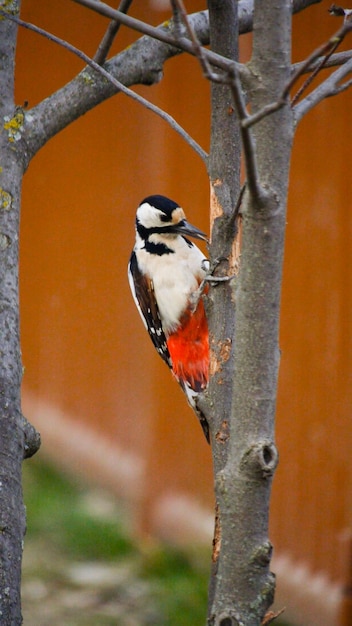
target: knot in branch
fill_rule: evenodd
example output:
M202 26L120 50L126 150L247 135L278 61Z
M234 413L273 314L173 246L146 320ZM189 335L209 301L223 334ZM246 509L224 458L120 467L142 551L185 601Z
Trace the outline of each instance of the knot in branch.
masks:
M231 609L227 609L229 610L222 611L215 620L214 625L215 626L244 626L242 621L241 621L234 615L234 611Z
M257 546L252 555L251 561L256 564L263 567L267 567L271 560L272 555L273 547L269 540Z
M31 457L39 450L41 443L41 439L40 434L28 421L22 414L21 416L22 426L24 434L24 443L23 458L26 459Z
M241 462L241 470L250 473L255 474L266 480L273 475L278 463L278 452L276 446L272 441L262 440L251 445L244 455Z

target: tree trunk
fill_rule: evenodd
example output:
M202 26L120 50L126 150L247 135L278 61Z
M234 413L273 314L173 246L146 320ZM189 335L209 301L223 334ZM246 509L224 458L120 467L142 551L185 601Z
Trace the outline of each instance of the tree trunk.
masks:
M233 381L214 379L219 391L210 389L210 399L220 397L220 401L211 402L221 410L215 421L215 431L213 435L217 521L213 559L216 563L216 579L212 586L212 601L209 608L208 624L216 626L259 626L274 598L275 578L269 569L272 547L268 538L268 521L271 480L277 464L277 453L274 441L274 422L279 356L278 339L281 280L288 174L293 129L291 112L288 104L278 112L264 119L253 128L255 152L249 156L257 166L259 192L248 183L241 208L242 218L242 243L240 269L235 288L233 300L236 304L234 345L230 360L234 371ZM253 56L250 65L249 95L253 112L279 98L290 75L291 4L289 0L274 4L269 0L256 0L254 16ZM217 154L228 146L228 131L216 134ZM227 305L226 320L234 319L234 303L228 300L221 308ZM227 354L223 335L213 341L220 353ZM220 4L209 2L209 10L218 13ZM210 318L215 332L217 311ZM219 286L212 290L220 297ZM236 172L238 156L232 166ZM215 240L213 244L220 255L219 247ZM226 453L217 452L222 446ZM213 33L210 19L211 40ZM222 172L229 171L229 164ZM235 27L232 36L236 37Z
M19 335L18 257L20 196L23 171L21 136L23 113L14 107L14 61L17 27L9 21L0 19L0 83L1 87L0 114L2 125L0 136L0 324L1 349L0 370L0 616L1 626L14 626L22 623L20 597L22 547L25 530L25 512L23 504L21 480L22 459L34 453L39 446L39 437L26 421L21 414L20 392L22 370ZM17 14L19 8L19 2L12 1L10 11Z
M241 152L238 120L234 110L231 93L227 85L212 82L211 87L211 137L208 170L210 182L210 211L211 233L210 260L216 274L230 275L234 272L235 260L234 242L238 224L233 220L234 210L240 190L240 160ZM223 469L227 459L231 406L231 393L223 393L224 389L230 389L233 381L233 343L235 323L234 290L233 284L229 281L220 283L210 289L206 304L209 327L211 359L210 370L211 375L205 412L211 416L211 440L214 472L215 478ZM231 59L238 61L238 22L237 3L232 0L208 0L209 16L210 46L212 51ZM219 505L216 492L215 521L212 563L208 599L208 607L209 617L213 612L213 605L217 590L217 574L218 570L220 515Z

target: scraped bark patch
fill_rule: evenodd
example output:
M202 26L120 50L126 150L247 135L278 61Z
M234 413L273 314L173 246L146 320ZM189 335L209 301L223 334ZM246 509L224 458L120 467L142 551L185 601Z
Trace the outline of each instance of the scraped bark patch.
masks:
M213 563L217 562L220 553L221 545L221 529L220 520L219 507L217 503L215 510L215 525L213 543L212 559Z
M220 430L216 433L215 437L217 442L221 444L225 444L228 441L229 437L229 425L227 420L223 420L221 424Z
M285 611L285 608L284 608L277 612L270 611L267 613L266 614L261 624L261 626L267 626L271 623Z
M218 199L216 191L216 187L220 187L224 182L218 178L210 182L210 221L211 229L214 222L216 218L223 216L223 209Z
M218 344L217 349L211 348L210 353L210 377L217 373L221 372L222 365L227 362L230 357L232 342L231 338L227 338Z

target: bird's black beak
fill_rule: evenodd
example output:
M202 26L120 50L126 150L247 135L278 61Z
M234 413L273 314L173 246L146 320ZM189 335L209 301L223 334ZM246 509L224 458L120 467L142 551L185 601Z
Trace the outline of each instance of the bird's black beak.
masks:
M206 234L196 227L192 225L185 220L183 220L176 224L172 227L172 231L179 234L201 240L208 241Z

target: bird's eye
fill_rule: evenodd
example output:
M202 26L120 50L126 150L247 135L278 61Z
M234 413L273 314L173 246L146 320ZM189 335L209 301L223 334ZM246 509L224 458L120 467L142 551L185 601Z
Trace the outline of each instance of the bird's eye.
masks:
M160 216L160 220L163 222L168 222L170 221L170 217L169 216L165 214L161 214Z

